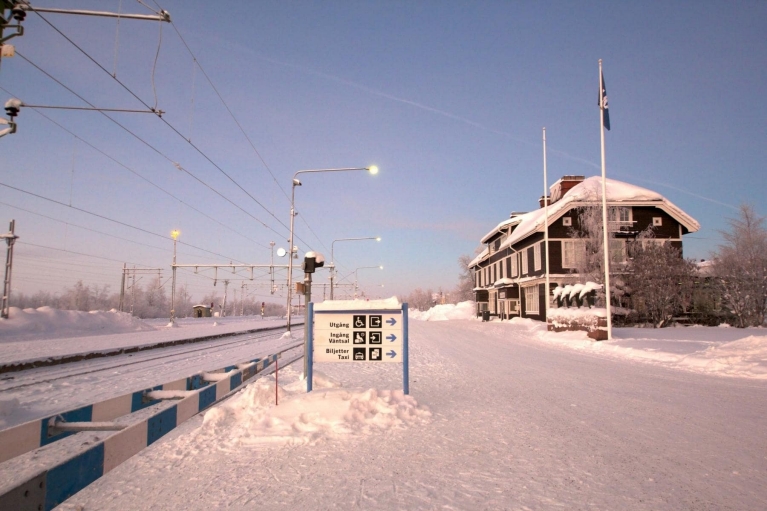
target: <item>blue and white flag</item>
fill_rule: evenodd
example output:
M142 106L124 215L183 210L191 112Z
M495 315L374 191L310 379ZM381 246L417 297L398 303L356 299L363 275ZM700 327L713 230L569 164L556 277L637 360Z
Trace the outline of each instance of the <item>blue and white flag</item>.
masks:
M601 83L602 89L598 98L598 105L603 111L603 125L609 132L610 128L610 124L608 104L608 100L607 96L605 83L603 73L601 76Z

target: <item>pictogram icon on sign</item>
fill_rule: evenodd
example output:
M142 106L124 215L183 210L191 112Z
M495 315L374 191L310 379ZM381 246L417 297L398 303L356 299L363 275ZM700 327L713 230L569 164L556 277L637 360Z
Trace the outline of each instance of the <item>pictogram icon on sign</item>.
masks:
M380 348L369 348L369 360L372 361L378 361L382 360L382 349Z
M353 348L353 360L359 361L363 361L366 360L366 348L362 347L358 347L360 348Z
M355 331L353 337L353 344L366 344L366 332L362 331Z
M366 316L364 315L353 315L353 328L366 328Z
M373 331L369 332L369 344L382 344L382 332L378 331Z
M382 316L380 315L371 315L370 318L370 328L381 328L382 324Z

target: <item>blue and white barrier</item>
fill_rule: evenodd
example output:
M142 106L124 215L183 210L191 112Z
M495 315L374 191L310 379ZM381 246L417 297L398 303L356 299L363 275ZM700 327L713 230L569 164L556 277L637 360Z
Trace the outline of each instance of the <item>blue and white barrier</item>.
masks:
M202 373L180 380L98 403L27 423L1 432L0 455L8 460L6 450L13 447L18 452L22 448L14 446L14 442L35 445L24 452L74 434L56 429L57 419L63 418L67 424L107 421L158 403L160 399L181 399L171 406L155 413L137 423L126 427L52 467L41 469L39 473L12 487L0 489L0 509L17 510L33 509L50 510L163 436L185 421L237 390L243 383L275 362L281 353L264 358L224 368L222 372Z

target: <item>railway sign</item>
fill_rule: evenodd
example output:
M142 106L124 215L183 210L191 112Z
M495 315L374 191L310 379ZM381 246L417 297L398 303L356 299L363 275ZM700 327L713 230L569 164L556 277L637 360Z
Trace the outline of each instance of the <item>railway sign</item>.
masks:
M405 393L408 394L408 367L407 304L397 304L397 308L392 307L391 299L376 302L349 302L349 309L339 309L345 302L326 302L319 304L310 303L308 309L310 363L307 369L308 382L306 390L311 391L311 373L313 363L335 362L356 363L362 362L379 364L384 363L403 363Z

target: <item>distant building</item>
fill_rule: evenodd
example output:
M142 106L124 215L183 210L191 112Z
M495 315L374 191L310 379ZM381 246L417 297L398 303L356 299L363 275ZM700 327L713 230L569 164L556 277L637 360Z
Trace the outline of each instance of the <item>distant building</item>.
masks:
M583 241L573 238L572 231L579 229L578 209L584 207L601 206L602 184L600 177L564 176L550 187L550 195L539 199L540 209L527 213L514 212L484 236L480 241L487 246L468 266L474 272L475 286L474 290L478 315L487 309L491 316L506 318L517 316L545 321L545 299L551 300L551 289L580 281L575 261L583 247ZM608 219L608 227L615 237L610 243L611 262L626 262L626 243L651 226L655 239L670 243L681 250L683 235L697 231L700 227L697 221L658 193L623 182L606 179L607 203L613 217ZM550 291L545 292L544 204L548 200L549 271Z
M211 317L211 307L204 305L194 305L193 308L193 317L197 318L206 317Z

